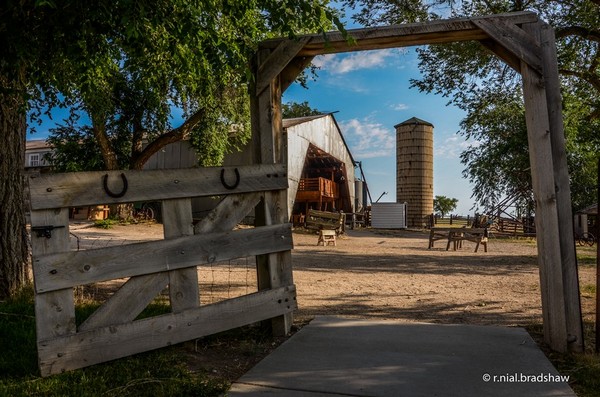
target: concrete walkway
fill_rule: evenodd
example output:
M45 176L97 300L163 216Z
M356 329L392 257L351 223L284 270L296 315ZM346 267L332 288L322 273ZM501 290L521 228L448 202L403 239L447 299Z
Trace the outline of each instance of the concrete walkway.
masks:
M275 395L292 397L339 396L473 396L576 396L568 384L558 379L559 374L524 329L466 325L444 325L372 320L353 320L334 317L317 317L253 368L233 385L228 395L232 397L265 396Z

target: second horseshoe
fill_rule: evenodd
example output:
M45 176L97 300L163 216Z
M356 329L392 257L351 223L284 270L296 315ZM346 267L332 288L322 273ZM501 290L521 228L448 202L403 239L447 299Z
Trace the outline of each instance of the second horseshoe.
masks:
M236 180L234 184L233 185L229 185L225 180L225 171L224 167L221 171L220 175L220 179L222 184L226 189L231 190L237 188L240 182L240 174L237 168L234 169Z

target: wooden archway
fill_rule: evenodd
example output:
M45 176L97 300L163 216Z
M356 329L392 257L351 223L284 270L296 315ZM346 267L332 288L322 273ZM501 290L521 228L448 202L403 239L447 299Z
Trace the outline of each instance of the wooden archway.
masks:
M293 39L274 39L261 43L255 61L255 85L252 97L252 114L254 163L286 164L287 153L282 133L281 94L310 63L315 55L476 40L522 75L532 178L536 207L536 221L541 294L545 341L556 351L583 351L583 337L577 268L573 235L570 192L565 150L561 103L554 34L552 28L529 11L481 17L444 20L422 23L350 30L347 35L354 40L348 40L339 31L321 35L306 35ZM267 256L259 266L259 283L266 289L292 283L291 252ZM287 194L284 190L264 196L260 218L265 225L287 222ZM291 324L291 315L287 314L277 321L279 332L287 332Z

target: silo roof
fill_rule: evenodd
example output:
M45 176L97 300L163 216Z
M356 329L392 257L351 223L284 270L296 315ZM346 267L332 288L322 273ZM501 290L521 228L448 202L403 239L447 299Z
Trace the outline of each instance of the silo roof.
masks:
M394 126L394 128L396 128L403 125L411 125L416 124L425 125L429 126L434 127L433 124L430 123L421 119L414 117L411 118Z

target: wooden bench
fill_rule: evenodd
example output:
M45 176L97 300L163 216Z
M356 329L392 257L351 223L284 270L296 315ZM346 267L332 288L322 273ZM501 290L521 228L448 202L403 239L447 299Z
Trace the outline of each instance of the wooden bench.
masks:
M336 247L336 232L335 230L331 230L321 229L319 232L319 236L317 244L318 245L322 244L324 246L331 244L335 245Z
M324 246L332 243L336 246L336 236L343 233L344 219L345 218L344 213L318 211L310 209L305 219L305 226L309 229L315 229L319 231L319 237L317 245L323 244Z
M466 240L476 244L474 253L478 251L479 245L483 245L485 253L487 250L487 243L488 241L486 228L449 228L435 227L430 230L428 250L434 246L434 242L440 240L447 240L446 250L449 250L451 243L454 251L462 247L462 242Z

